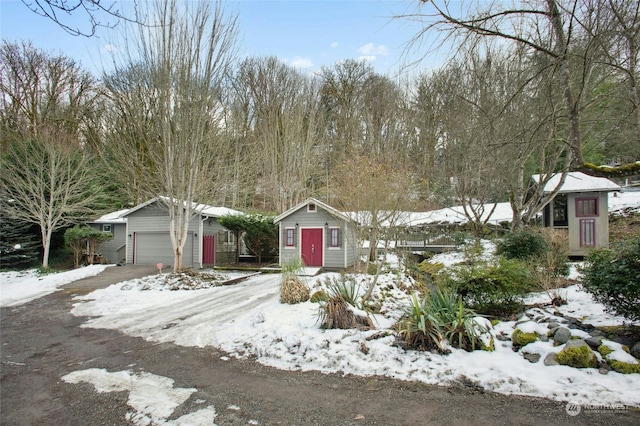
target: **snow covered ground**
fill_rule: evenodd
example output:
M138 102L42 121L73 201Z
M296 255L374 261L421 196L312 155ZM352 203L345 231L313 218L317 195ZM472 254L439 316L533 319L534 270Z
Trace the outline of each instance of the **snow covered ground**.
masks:
M612 371L605 375L594 369L577 369L565 366L545 366L542 361L548 353L560 351L563 346L554 347L552 342L538 341L527 346L529 352L541 354L540 361L531 364L520 352L513 352L511 343L496 340L494 352L454 350L448 355L403 350L392 345L394 336L368 339L381 330L387 329L403 314L413 282L393 268L380 277L377 291L385 294L382 314L374 317L377 331L320 330L318 319L318 305L310 302L294 305L279 304L279 274L256 275L236 285L186 290L167 290L175 285L167 273L116 284L77 298L71 314L89 317L83 327L114 329L155 342L168 342L191 347L215 346L235 357L253 357L260 363L282 369L371 376L380 375L438 385L473 384L498 393L534 396L592 406L640 407L640 380L638 374L625 375ZM207 406L172 421L166 420L196 389L174 388L172 379L143 372L120 371L110 372L103 369L77 370L61 378L68 383L90 382L98 392L129 391L129 404L133 410L127 418L135 424L211 424L216 418L216 407ZM0 273L0 306L7 307L19 305L57 290L60 286L75 280L100 273L106 267L97 265L61 273L39 276L33 271ZM611 316L577 284L564 290L568 304L559 308L560 312L596 326L622 324L622 318ZM535 307L516 321L500 322L491 333L511 335L516 326L522 330L546 332L543 326L532 319L543 317L556 319L553 313ZM613 210L640 206L640 193L627 193L622 197L609 197ZM337 278L337 273L304 278L313 291L322 287L326 279ZM463 259L459 252L437 255L433 260L450 266ZM617 343L606 341L615 351L612 357L634 363ZM547 302L548 294L530 294L527 303ZM492 245L485 242L485 253L491 253ZM581 330L572 330L573 335L583 337ZM580 279L574 268L571 278Z
M168 291L156 283L166 280L165 274L119 283L78 298L72 311L73 315L90 317L83 327L115 329L156 342L170 342L185 346L216 346L236 357L254 356L259 363L287 370L306 370L367 376L380 375L438 385L473 383L491 391L502 393L535 396L584 404L617 404L640 407L640 381L637 374L625 375L613 372L603 375L596 369L576 369L564 366L546 366L541 362L531 363L512 350L510 342L496 341L495 352L453 350L449 355L402 350L392 345L393 335L368 340L376 331L340 330L321 330L317 319L318 305L310 302L294 305L279 304L279 275L269 274L255 276L239 284L206 289ZM374 316L378 330L389 328L401 314L408 296L399 287L411 287L412 281L393 271L382 276L378 288L387 295L382 315ZM621 319L606 314L603 308L577 286L565 289L569 304L560 308L561 312L595 325L621 324ZM129 372L108 373L101 369L77 371L63 378L69 382L88 381L100 391L117 390L151 378L134 376ZM21 286L35 287L48 282L33 275L20 276L2 273L3 300L26 300L19 290L15 296L10 293ZM521 329L541 327L530 320L535 316L553 314L534 308L518 321ZM544 356L550 352L558 352L563 346L554 347L551 342L535 342L530 350ZM510 335L516 326L516 321L498 323L492 333ZM323 274L306 278L311 289L320 287L325 280L338 274ZM448 253L434 259L447 264L456 263L458 254ZM136 411L132 417L161 419L163 414ZM77 271L55 274L59 282L75 279ZM214 407L205 407L196 415L208 419L215 415ZM529 302L548 300L545 293L530 295ZM157 378L162 384L165 378Z
M15 271L4 272L0 273L0 307L4 307L20 305L35 299L57 291L61 286L83 278L97 275L107 267L106 265L92 265L85 267L60 273L52 273L44 275L40 275L37 270Z

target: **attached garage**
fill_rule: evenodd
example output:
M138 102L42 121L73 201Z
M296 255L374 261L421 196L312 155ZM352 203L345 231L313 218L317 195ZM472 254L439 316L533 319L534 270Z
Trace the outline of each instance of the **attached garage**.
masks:
M134 253L133 264L154 264L161 263L164 265L173 265L174 261L174 255L169 232L138 232L133 234L134 240ZM193 266L194 260L194 246L193 233L189 232L183 251L183 258L182 262L183 266L188 267Z

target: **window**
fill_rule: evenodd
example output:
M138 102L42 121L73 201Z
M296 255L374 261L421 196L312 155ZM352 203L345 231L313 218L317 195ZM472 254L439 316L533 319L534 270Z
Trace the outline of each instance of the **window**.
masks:
M580 229L580 247L595 247L596 243L596 223L595 219L582 219L579 221Z
M293 247L295 244L295 229L291 228L287 228L285 231L285 246L288 247Z
M330 228L330 247L335 248L340 247L341 245L341 239L340 228Z
M583 217L598 216L598 199L594 197L595 198L576 198L576 217Z
M102 230L103 232L107 232L111 233L112 231L112 229L111 224L103 224L102 226Z
M558 194L555 198L553 202L553 226L557 226L561 227L564 226L568 226L567 203L567 196L564 194Z
M224 238L223 242L226 243L231 244L235 243L235 235L232 231L226 230L224 232Z
M312 203L311 203L307 205L307 211L310 212L316 212L316 205Z

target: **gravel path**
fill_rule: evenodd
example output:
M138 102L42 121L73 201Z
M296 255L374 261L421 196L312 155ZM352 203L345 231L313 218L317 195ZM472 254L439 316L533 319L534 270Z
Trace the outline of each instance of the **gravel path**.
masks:
M543 425L562 424L604 424L613 425L640 424L640 412L628 410L609 412L584 411L576 416L567 415L564 404L536 398L499 395L468 387L446 388L375 377L371 378L282 371L266 367L253 362L230 359L214 348L188 348L166 343L156 344L112 330L80 328L87 319L70 315L73 296L120 281L123 276L150 273L140 270L135 272L124 269L107 268L107 274L70 284L66 289L23 305L0 310L1 367L0 376L0 424L7 425L111 425L131 424L126 415L133 410L128 404L128 392L96 392L93 386L85 383L72 384L62 381L61 377L73 371L95 368L117 371L145 372L173 379L175 388L196 388L195 392L167 419L168 423L184 414L192 413L206 406L215 406L217 425L417 425L440 424L470 425L495 424Z

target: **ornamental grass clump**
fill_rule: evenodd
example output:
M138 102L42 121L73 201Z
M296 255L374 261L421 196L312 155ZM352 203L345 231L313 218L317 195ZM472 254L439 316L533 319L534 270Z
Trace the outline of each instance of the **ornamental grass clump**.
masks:
M299 257L288 262L282 266L282 279L280 287L280 303L295 304L304 302L309 300L310 294L309 288L307 286L299 276L304 264Z
M449 346L470 351L482 348L481 336L489 331L476 320L476 313L472 310L465 307L462 300L455 291L438 289L437 291L428 294L421 299L415 293L411 297L411 305L400 326L400 334L406 344L407 348L445 353L449 352Z
M364 329L375 329L374 325L372 321L361 308L361 304L358 301L360 291L360 287L354 277L343 275L339 279L333 278L327 278L325 282L327 288L325 300L319 300L319 305L318 317L322 327L328 329L349 329L353 328Z

